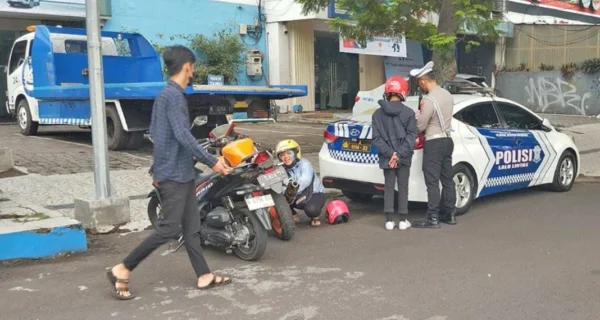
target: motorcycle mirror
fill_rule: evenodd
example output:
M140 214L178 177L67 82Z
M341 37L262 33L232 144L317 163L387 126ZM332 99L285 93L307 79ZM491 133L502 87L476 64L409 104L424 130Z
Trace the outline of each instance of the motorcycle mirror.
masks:
M206 116L198 116L194 119L193 124L197 126L202 126L208 123L208 117Z

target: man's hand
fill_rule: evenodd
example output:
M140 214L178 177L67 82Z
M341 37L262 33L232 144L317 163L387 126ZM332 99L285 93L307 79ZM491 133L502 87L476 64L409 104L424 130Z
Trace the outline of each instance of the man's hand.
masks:
M223 158L219 158L217 163L214 167L210 168L214 171L223 175L227 175L232 172L232 168L228 166L225 162Z
M388 164L392 168L396 168L399 158L396 152L394 152Z

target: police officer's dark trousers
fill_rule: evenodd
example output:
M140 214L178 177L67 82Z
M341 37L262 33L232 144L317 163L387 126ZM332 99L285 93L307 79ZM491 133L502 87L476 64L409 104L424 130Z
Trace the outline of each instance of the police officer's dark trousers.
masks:
M413 227L428 228L435 228L439 227L440 213L440 200L443 199L444 212L447 216L443 217L445 221L451 220L454 224L455 204L456 200L455 187L452 176L452 155L454 148L453 139L444 137L425 141L423 151L423 168L425 183L427 188L428 200L427 219L413 223ZM440 181L442 186L442 191L440 196Z

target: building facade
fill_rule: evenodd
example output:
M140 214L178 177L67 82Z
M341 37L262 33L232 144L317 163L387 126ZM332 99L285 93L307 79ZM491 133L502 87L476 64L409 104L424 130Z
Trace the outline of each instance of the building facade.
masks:
M181 39L178 35L203 35L210 38L213 33L228 29L237 34L245 45L246 49L263 56L262 75L249 75L245 67L240 68L237 78L238 85L253 85L264 86L268 80L265 74L268 69L264 15L258 1L204 0L200 1L194 0L128 0L126 1L113 1L112 8L113 16L104 25L104 30L127 32L138 32L153 43L163 46L177 44L188 45L188 41Z

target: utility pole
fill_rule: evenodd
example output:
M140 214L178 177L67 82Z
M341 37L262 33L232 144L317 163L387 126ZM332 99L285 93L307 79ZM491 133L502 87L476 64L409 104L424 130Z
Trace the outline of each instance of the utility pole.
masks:
M106 118L104 87L101 46L100 25L98 7L98 0L86 0L86 23L87 39L90 99L92 139L94 159L94 174L95 196L95 200L110 198L111 196L108 161Z

